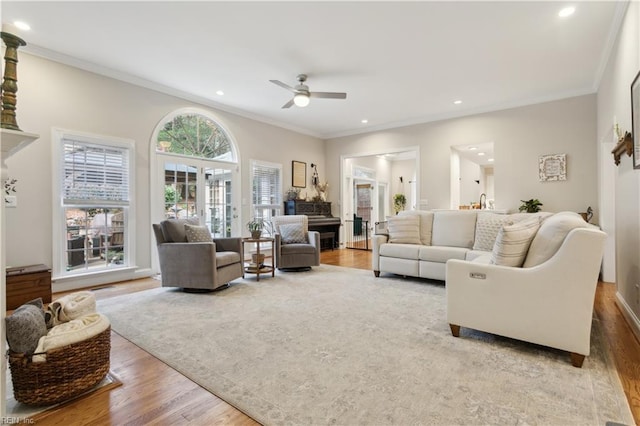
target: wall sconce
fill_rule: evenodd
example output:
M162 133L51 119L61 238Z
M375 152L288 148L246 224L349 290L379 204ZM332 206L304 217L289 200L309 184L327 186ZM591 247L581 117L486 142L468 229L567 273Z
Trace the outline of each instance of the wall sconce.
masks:
M317 186L319 182L319 178L317 170L317 165L316 165L313 163L311 163L311 166L314 170L311 181L313 186Z

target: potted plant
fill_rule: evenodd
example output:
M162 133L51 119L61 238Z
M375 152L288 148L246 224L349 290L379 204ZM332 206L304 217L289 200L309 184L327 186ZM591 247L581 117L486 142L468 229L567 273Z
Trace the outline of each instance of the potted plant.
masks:
M393 200L393 205L396 215L400 212L398 211L404 210L406 205L406 199L405 195L401 193L398 193L394 195Z
M529 200L521 200L522 204L519 208L519 212L535 213L540 211L543 204L537 199L531 199Z
M247 223L247 228L251 234L251 238L255 239L259 239L261 237L264 225L264 223L263 219L259 218L254 218L254 219Z

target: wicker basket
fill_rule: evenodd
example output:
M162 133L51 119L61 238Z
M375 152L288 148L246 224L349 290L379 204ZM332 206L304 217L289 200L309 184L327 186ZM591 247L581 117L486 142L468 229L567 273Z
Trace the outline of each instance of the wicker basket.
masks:
M34 363L31 355L9 352L9 358L13 387L14 398L21 403L32 405L50 405L62 402L82 394L96 385L105 377L109 370L110 354L110 327L103 332L87 340L64 347L51 350L46 353L46 362Z

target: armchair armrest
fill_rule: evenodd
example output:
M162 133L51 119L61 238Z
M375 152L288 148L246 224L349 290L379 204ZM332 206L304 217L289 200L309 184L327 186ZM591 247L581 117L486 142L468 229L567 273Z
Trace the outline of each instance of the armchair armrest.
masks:
M182 287L191 287L193 283L200 283L210 281L216 269L215 243L165 243L157 245L159 260L163 281L170 283L177 283Z
M379 264L379 256L380 246L388 241L388 235L384 234L376 234L372 236L372 269L376 277L379 276L380 269Z
M449 324L471 328L585 355L589 355L591 326L595 293L606 235L600 231L582 228L572 230L556 253L548 261L531 268L509 267L458 260L448 260L446 266L447 320Z
M243 250L242 239L234 237L229 237L225 238L214 238L213 241L216 247L216 252L226 251L230 251L240 253L242 256Z

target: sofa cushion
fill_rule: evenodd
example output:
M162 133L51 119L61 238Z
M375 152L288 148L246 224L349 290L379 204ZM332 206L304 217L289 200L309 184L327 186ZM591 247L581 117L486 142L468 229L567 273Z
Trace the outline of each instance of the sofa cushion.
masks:
M414 244L393 244L385 243L380 246L380 256L385 257L401 258L413 260L419 260L419 252L422 246Z
M39 339L47 334L47 329L45 320L42 309L33 304L24 304L16 309L11 315L5 318L6 334L6 338L10 349L15 352L22 353L33 353L37 347Z
M532 267L541 264L551 258L557 251L563 242L567 234L574 228L584 228L589 226L578 213L570 212L560 212L544 220L530 246L529 252L523 265L525 267Z
M236 252L228 251L221 252L216 252L216 265L218 268L221 267L241 262L240 254Z
M499 231L504 225L513 223L509 215L499 214L487 212L478 213L475 231L473 250L488 251L492 251Z
M185 224L195 225L199 225L199 221L197 217L193 218L183 219L169 219L165 220L160 223L164 238L166 242L187 242L187 240L185 228Z
M212 242L212 237L207 227L206 226L192 225L188 223L184 225L186 237L188 242Z
M479 257L482 257L487 256L490 258L492 253L493 247L490 251L470 250L467 251L465 256L465 260L470 261L472 261Z
M419 219L417 216L396 216L388 219L388 224L389 242L395 244L399 243L402 244L421 244L420 238Z
M310 244L304 244L294 243L292 244L286 244L281 246L280 250L281 254L286 255L292 254L296 255L305 254L316 254L316 247Z
M499 232L494 246L491 258L491 263L504 266L521 267L524 261L531 242L540 226L540 219L538 217L526 220L513 224L503 226Z
M289 224L281 224L279 227L279 231L283 244L304 244L308 242L307 233L301 223L291 223Z
M474 211L436 211L434 214L432 236L432 246L445 246L473 248L477 213Z
M427 246L431 245L432 236L432 232L434 213L431 211L408 210L399 212L398 216L417 216L419 221L419 233L421 244Z
M469 250L465 248L441 246L424 246L420 248L419 255L420 260L435 262L446 263L447 260L452 259L456 259L465 260L466 254Z

